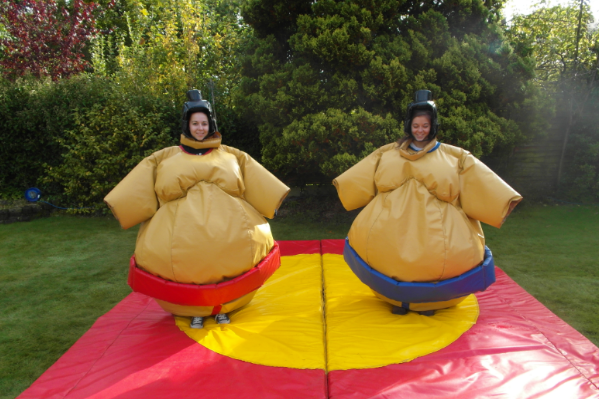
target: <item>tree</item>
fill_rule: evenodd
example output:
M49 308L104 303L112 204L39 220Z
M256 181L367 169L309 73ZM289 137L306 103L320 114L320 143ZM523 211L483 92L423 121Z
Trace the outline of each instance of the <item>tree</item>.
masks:
M103 207L101 199L131 168L142 157L165 146L179 143L181 107L188 89L198 87L215 105L224 142L258 156L261 149L256 134L236 113L231 100L231 93L240 76L236 52L248 30L240 18L238 0L97 0L97 34L84 56L91 56L93 72L52 79L28 76L11 81L0 78L0 197L20 197L25 188L34 184L59 203ZM80 4L73 0L57 0L46 5L56 4L57 11L64 9L72 16ZM14 39L0 23L0 38ZM9 6L5 0L0 0L3 11Z
M547 87L553 86L557 82L576 73L577 70L590 70L595 58L593 47L598 37L598 30L593 31L588 28L593 21L593 17L590 11L590 7L580 0L575 0L568 6L543 7L528 15L516 15L506 33L508 38L518 53L532 56L535 62L535 75L534 79L537 84Z
M0 59L0 63L6 76L12 79L28 74L38 77L49 76L54 80L72 75L81 72L88 64L83 51L89 40L96 34L95 21L93 13L96 7L95 3L87 3L82 0L73 0L71 7L59 6L56 0L23 0L18 2L10 0L0 0L0 25L4 26L7 34L0 36L0 47L3 51L3 55Z
M72 110L71 117L72 123L56 141L61 148L62 163L45 164L45 176L39 180L44 186L54 188L53 193L61 203L76 204L80 207L92 207L97 210L106 209L102 199L142 158L164 147L177 144L179 140L181 109L187 89L200 88L207 99L215 100L220 129L223 133L224 143L238 147L251 153L255 144L247 140L248 135L230 105L230 90L236 83L237 72L234 51L243 32L234 2L215 0L202 1L190 0L144 0L131 5L129 11L124 12L127 24L127 36L115 29L117 49L114 60L115 69L111 72L105 65L109 62L102 48L102 39L97 40L93 53L94 78L106 83L106 100L96 106ZM90 208L76 212L93 212Z
M124 13L127 24L127 32L117 32L116 68L109 65L112 61L106 57L105 46L109 45L102 37L98 40L93 54L95 73L111 75L126 92L135 96L148 96L167 99L178 113L185 98L185 92L192 88L200 89L205 97L213 101L218 114L223 116L218 126L234 136L240 126L240 122L233 111L231 96L233 88L238 84L240 77L237 52L247 36L248 28L240 20L237 0L146 0L128 5L122 0L116 5L129 10ZM118 27L118 19L113 19L112 25Z
M239 101L249 111L245 117L259 123L263 148L263 163L278 173L304 182L317 176L333 176L345 170L375 148L395 140L402 136L405 108L419 88L432 90L440 111L442 127L440 137L442 141L467 148L478 156L489 153L498 145L510 145L521 135L518 125L512 119L524 110L525 86L532 73L530 62L514 53L503 37L499 25L501 0L451 0L428 2L409 0L288 1L274 0L249 0L243 8L243 16L256 33L249 55L245 60Z
M544 111L547 116L554 116L553 121L557 129L564 133L562 152L557 179L558 189L566 188L572 196L578 199L586 199L599 198L599 135L596 128L599 124L599 117L597 76L599 65L599 30L590 29L593 19L589 6L582 0L574 0L567 6L543 7L528 15L516 16L506 34L518 52L529 54L535 63L535 84L550 102ZM564 187L560 187L563 180L563 171L569 175ZM566 155L570 161L566 163Z

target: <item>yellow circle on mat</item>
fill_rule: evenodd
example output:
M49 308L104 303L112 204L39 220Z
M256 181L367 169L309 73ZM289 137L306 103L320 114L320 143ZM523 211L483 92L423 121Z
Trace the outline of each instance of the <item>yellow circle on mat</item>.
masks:
M344 261L342 255L323 254L326 303L326 320L328 363L328 370L360 369L381 367L386 365L406 362L437 351L447 346L456 340L476 323L479 313L478 303L475 296L471 295L458 305L445 309L436 311L435 316L423 316L412 311L405 315L395 315L391 313L392 305L377 298L370 289L358 279Z
M188 317L176 317L177 326L191 338L212 351L233 358L261 365L302 369L324 369L328 371L371 368L405 362L439 350L449 345L475 324L479 313L476 297L472 295L455 307L438 311L434 316L424 316L411 312L402 316L391 314L391 305L377 298L351 271L340 255L324 254L281 256L282 265L258 292L250 304L229 314L232 324L217 325L212 318L206 318L203 329L190 329Z
M205 318L204 329L193 329L189 327L190 317L176 317L177 326L191 338L212 351L233 358L262 365L303 369L325 369L326 365L325 357L322 288L322 267L320 254L312 254L281 257L281 266L258 291L253 299L248 305L230 313L231 324L217 325L212 317Z

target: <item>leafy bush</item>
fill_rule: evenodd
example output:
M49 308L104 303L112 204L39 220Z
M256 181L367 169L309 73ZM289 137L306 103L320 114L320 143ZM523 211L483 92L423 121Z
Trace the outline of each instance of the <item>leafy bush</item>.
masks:
M58 166L62 161L63 148L59 143L66 130L74 128L74 112L105 104L112 88L104 78L88 75L81 75L53 82L49 79L41 80L30 78L20 79L15 82L0 79L0 171L0 197L13 198L21 195L27 187L39 185L43 192L57 192L58 188L42 182L41 178L45 175L45 166Z
M275 138L275 145L265 147L265 155L270 161L270 166L279 171L285 171L288 180L300 185L307 183L318 178L306 172L317 170L326 176L340 174L379 147L392 141L401 135L402 129L398 122L388 114L386 118L370 113L361 108L345 113L341 110L332 108L324 112L316 114L310 114L298 121L294 121L284 129L281 137ZM269 127L263 126L265 132Z
M475 156L491 153L498 146L513 146L523 135L520 124L512 118L524 107L526 82L532 77L532 64L513 52L498 24L501 17L495 2L445 0L432 2L384 0L375 2L326 0L313 2L274 0L253 0L245 3L241 11L247 23L254 28L255 37L244 58L239 100L254 115L244 115L249 120L255 119L260 128L264 165L288 179L299 167L302 176L315 175L333 177L364 156L367 146L373 148L394 141L403 135L401 127L407 105L412 101L416 90L427 89L432 91L440 113L440 140L472 151Z
M599 88L595 88L586 101L580 106L580 113L575 114L575 120L568 143L568 148L566 154L567 165L559 194L570 200L587 203L599 203L599 131L597 127L599 123Z
M145 156L154 151L178 142L181 107L188 89L197 88L211 101L214 96L219 125L225 144L234 146L260 159L261 146L256 126L237 113L232 104L232 93L239 79L240 69L237 64L237 51L248 31L238 17L238 1L155 0L127 1L119 2L100 25L113 33L97 38L91 51L94 73L55 81L24 78L14 82L0 81L0 197L19 197L28 186L38 186L50 201L65 206L99 206L104 195Z
M103 106L98 105L83 111L76 111L74 115L74 128L67 131L59 141L65 150L62 163L56 167L48 166L47 176L43 180L49 184L59 184L62 188L61 200L71 206L88 207L105 210L102 201L105 195L134 167L145 157L158 150L176 143L173 131L177 125L172 122L177 120L170 105L151 98L127 100L117 98Z
M227 104L222 104L217 101L215 108L218 119L218 127L223 136L222 140L223 144L237 148L247 153L260 162L262 146L260 142L258 129L256 125L249 123L240 115L236 111L236 110Z
M0 0L0 23L5 27L7 35L0 35L0 47L4 50L3 55L0 59L1 71L5 76L12 78L29 74L39 77L50 76L55 80L82 72L88 64L84 52L88 40L96 34L94 11L96 7L96 3L79 0L72 0L68 6L63 2L52 0L28 0L16 1Z

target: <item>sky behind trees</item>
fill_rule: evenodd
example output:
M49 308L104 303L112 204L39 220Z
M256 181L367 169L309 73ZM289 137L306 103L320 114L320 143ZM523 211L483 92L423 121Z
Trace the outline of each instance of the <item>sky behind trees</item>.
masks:
M506 20L509 22L514 14L529 14L539 7L543 6L540 0L508 0L505 9ZM585 0L586 4L590 5L592 13L595 19L594 26L597 26L599 22L599 1L595 0ZM545 0L546 6L567 5L572 2L570 0Z

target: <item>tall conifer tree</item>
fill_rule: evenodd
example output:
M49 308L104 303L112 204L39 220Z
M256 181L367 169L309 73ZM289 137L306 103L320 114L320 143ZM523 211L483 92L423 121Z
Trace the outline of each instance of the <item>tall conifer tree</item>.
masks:
M520 112L526 83L532 74L531 64L518 57L504 41L499 24L501 0L442 0L426 1L404 0L283 0L246 0L242 15L255 31L255 38L244 64L240 100L248 118L259 124L265 165L282 175L297 177L300 184L318 176L333 176L345 170L377 147L402 137L404 113L416 90L427 89L432 91L440 111L441 141L464 147L478 156L488 153L498 144L510 145L521 135L514 117Z

